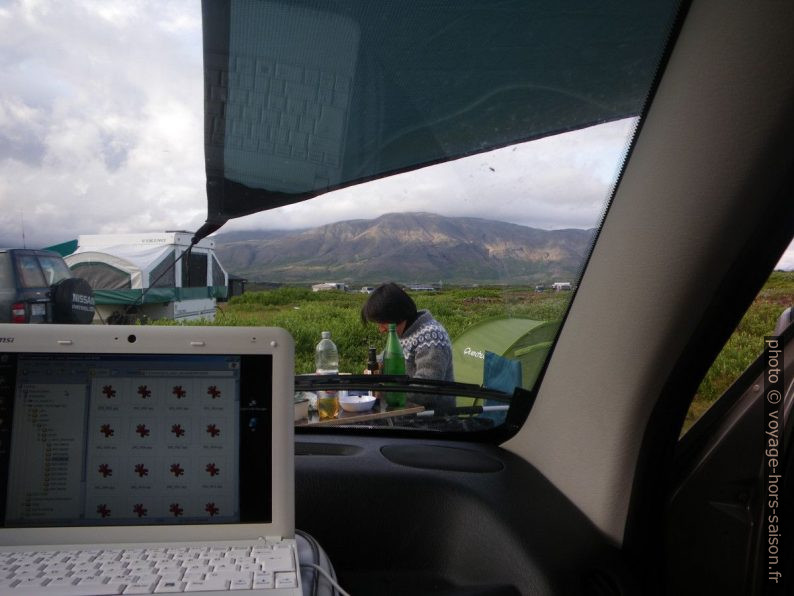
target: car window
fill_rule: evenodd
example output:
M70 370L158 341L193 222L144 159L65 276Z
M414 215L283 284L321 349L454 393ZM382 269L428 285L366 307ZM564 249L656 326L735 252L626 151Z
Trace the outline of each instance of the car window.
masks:
M64 279L70 278L71 274L69 269L60 257L40 256L38 258L40 266L45 278L47 285L52 285Z
M772 272L769 278L737 326L700 384L688 411L682 431L683 435L709 409L756 359L764 351L764 338L774 335L776 324L784 311L794 305L794 244L778 265L778 270Z
M267 219L310 222L326 216L328 203L362 205L387 212L378 218L326 224L309 230L289 231L258 248L254 235L236 231L234 239L219 233L215 238L219 258L231 272L250 279L244 295L231 297L217 323L271 325L287 328L296 340L296 373L306 375L316 372L315 349L323 331L328 331L339 352L339 371L352 376L364 373L370 346L380 355L387 341L376 324L362 324L361 311L380 281L395 281L415 303L449 334L453 382L464 386L441 388L406 387L406 403L424 408L419 414L380 419L358 419L355 412L344 411L328 424L393 430L482 431L502 426L512 403L528 402L577 286L579 277L596 235L599 222L636 127L634 118L510 146L483 154L374 181L269 212ZM314 408L319 394L330 389L319 385L324 379L298 377L297 401L308 400L309 419L298 418L300 429L320 422ZM589 181L584 190L593 201L583 205L572 197L561 202L559 187L571 183L547 172L558 167L578 173L572 178ZM418 334L404 340L409 376L419 376L425 345L434 342ZM459 217L423 212L418 204L427 195L427 186L449 203L457 202ZM379 398L365 416L384 414L386 394L375 388L356 387L347 390L348 397L372 393ZM478 196L490 196L494 219L462 216L477 213ZM296 245L310 245L306 253L293 258ZM333 283L331 275L336 275L350 282Z
M159 299L215 294L224 272L245 281L246 292L217 307L215 320L183 321L187 324L282 326L296 338L296 373L306 376L316 372L315 348L326 330L339 351L337 387L321 387L310 377L302 376L296 401L314 406L324 392L375 393L382 407L390 393L401 394L418 409L405 415L332 422L389 430L478 431L499 428L513 411L525 414L577 287L655 82L678 2L657 0L642 11L619 3L558 14L555 5L510 3L490 11L475 3L350 3L344 7L308 0L286 11L277 3L233 2L219 19L205 19L205 33L222 33L203 49L201 3L165 3L156 10L142 4L60 4L52 8L8 9L9 30L0 50L38 75L32 81L21 71L9 71L9 96L15 100L8 138L35 138L35 143L14 145L11 164L22 164L29 193L48 208L24 230L43 245L78 248L71 266L81 270L79 236L102 235L101 262L130 273L130 296L95 287L97 306L105 320L128 320ZM362 310L386 282L392 282L417 308L400 332L409 386L378 380L352 386L343 378L365 372L371 347L379 357L387 343L374 314L363 324ZM214 257L196 250L183 259L158 260L142 246L112 254L117 235L204 229L205 218L214 230ZM146 282L159 289L140 301ZM207 3L205 11L223 10L223 3ZM573 14L577 25L559 27Z
M14 288L14 280L11 267L11 259L9 253L0 253L0 288L5 290Z
M45 279L36 256L32 255L19 255L16 259L20 285L26 288L41 288L49 285Z

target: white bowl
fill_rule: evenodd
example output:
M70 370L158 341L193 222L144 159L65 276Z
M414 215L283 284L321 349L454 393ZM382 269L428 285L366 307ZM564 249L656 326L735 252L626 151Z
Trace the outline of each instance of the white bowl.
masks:
M364 412L370 410L374 405L376 401L376 397L373 395L348 395L339 398L340 405L345 412Z

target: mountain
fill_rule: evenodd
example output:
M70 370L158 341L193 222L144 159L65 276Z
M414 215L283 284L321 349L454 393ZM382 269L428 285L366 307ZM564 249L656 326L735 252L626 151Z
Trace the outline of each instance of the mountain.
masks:
M573 281L589 250L594 230L570 229L548 231L509 223L476 218L441 216L429 213L392 213L370 220L350 220L299 231L237 232L215 235L217 256L229 272L256 281L291 283L344 282L352 284L393 280L404 283L418 282L471 283L549 283L555 281Z

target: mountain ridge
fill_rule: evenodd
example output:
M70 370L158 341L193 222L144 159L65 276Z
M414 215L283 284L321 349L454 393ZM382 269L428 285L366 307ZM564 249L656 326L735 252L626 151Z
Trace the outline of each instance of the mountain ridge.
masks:
M375 283L386 280L410 282L479 283L544 283L573 280L584 262L592 241L594 229L543 230L506 222L469 217L448 217L426 212L387 213L373 219L347 220L301 230L243 231L215 235L216 251L226 270L254 281L289 283L316 283L324 281L355 283Z

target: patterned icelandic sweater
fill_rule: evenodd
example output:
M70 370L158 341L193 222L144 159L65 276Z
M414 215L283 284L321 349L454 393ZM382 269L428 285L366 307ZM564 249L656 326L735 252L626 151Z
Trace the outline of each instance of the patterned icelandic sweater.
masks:
M453 381L452 354L451 341L446 331L440 323L433 318L429 311L420 310L416 319L409 327L405 329L400 339L406 362L406 373L409 377Z

